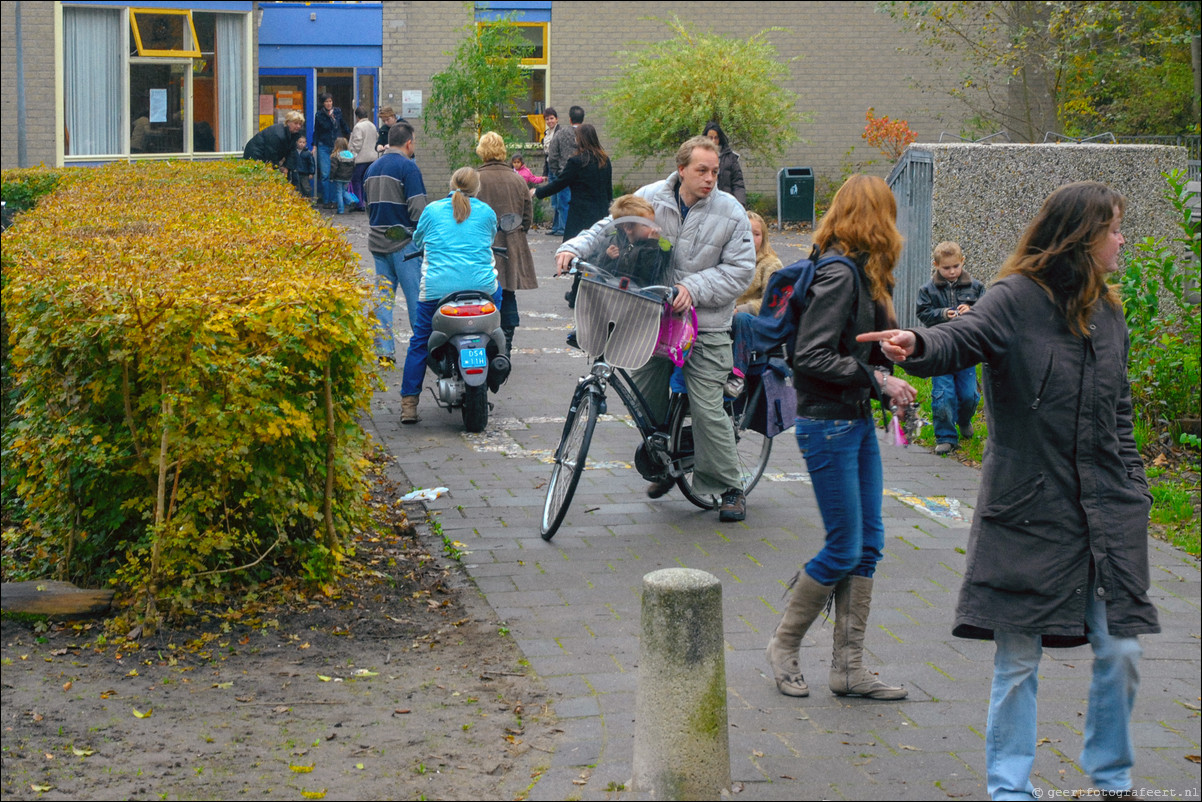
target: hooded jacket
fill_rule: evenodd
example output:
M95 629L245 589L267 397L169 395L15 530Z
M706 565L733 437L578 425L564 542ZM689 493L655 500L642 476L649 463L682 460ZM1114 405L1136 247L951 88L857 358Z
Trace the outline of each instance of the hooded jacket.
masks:
M1013 275L996 282L974 307L973 313L928 329L916 330L917 351L902 364L908 372L921 376L945 375L983 362L989 437L953 635L969 638L991 638L996 629L1041 635L1045 646L1074 646L1086 643L1085 611L1092 570L1097 576L1097 595L1105 601L1109 634L1122 638L1160 631L1156 611L1146 594L1150 585L1147 524L1151 502L1141 458L1134 442L1127 368L1128 338L1122 310L1100 300L1091 313L1088 338L1075 335L1045 289L1026 276Z

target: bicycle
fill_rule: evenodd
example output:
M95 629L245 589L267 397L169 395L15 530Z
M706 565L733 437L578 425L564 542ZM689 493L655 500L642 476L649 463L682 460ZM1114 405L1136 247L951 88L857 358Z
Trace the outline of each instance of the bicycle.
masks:
M628 411L642 440L635 454L635 467L647 481L673 479L685 498L701 509L716 509L721 498L694 488L692 426L687 392L671 392L665 421L654 421L647 403L627 371L643 366L653 355L664 305L670 303L676 289L661 285L638 286L626 276L617 275L584 260L574 259L573 268L580 273L577 320L582 349L591 354L598 353L588 374L580 378L571 400L549 479L541 524L542 539L550 541L562 523L585 468L597 419L607 411L607 390L612 387ZM749 427L761 387L757 385L750 393L724 402L735 434L737 456L745 494L749 494L763 475L771 452L771 439ZM590 306L614 306L595 296L608 296L625 308L621 321L602 317L604 328L595 322L589 323Z

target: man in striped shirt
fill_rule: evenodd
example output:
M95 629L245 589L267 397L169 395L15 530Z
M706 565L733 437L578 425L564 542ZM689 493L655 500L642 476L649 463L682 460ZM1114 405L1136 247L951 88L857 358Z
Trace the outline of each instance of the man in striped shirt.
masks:
M411 327L417 308L421 271L420 260L403 258L415 250L400 226L412 233L426 204L426 192L421 172L413 159L415 151L414 128L406 122L399 122L389 128L387 150L369 167L364 180L364 190L369 214L370 230L368 243L375 262L378 303L374 313L377 320L375 343L376 354L382 366L390 367L395 364L395 346L393 340L393 308L398 284L404 294Z

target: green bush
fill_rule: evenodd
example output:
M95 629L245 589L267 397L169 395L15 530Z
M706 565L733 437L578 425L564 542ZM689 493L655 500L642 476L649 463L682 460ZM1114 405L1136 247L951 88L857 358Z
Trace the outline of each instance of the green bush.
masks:
M1179 260L1165 239L1147 238L1135 245L1136 253L1129 261L1120 282L1125 314L1131 334L1129 369L1137 431L1142 431L1145 447L1151 439L1165 443L1179 442L1182 431L1179 421L1199 417L1199 389L1202 378L1200 366L1200 307L1189 294L1199 286L1199 233L1197 224L1192 221L1184 191L1185 175L1175 172L1165 176L1169 186L1166 197L1176 210L1182 235L1171 239L1192 253L1192 260Z
M288 572L326 580L344 551L345 535L365 519L364 434L357 421L369 402L374 380L366 291L355 252L273 170L245 162L191 163L157 162L77 171L3 236L3 306L8 329L6 364L16 402L4 430L4 494L18 497L28 520L22 538L5 536L5 549L20 543L42 557L31 565L86 585L111 582L124 597L146 599L146 622L153 627L159 604L172 612L186 611L195 600L227 591L238 574L255 579ZM6 554L5 567L21 564Z
M41 197L53 191L63 178L65 172L42 167L5 171L3 182L0 186L0 195L5 205L6 213L11 214L21 213L33 208Z

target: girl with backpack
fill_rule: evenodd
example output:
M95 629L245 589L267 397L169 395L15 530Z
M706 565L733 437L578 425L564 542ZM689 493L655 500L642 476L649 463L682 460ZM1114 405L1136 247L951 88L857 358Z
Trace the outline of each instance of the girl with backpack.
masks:
M906 688L887 684L863 666L863 648L876 568L885 542L882 518L883 471L869 399L888 396L903 410L916 399L914 387L887 372L889 363L873 344L856 342L856 335L884 328L895 318L892 299L893 273L903 245L896 224L896 202L890 188L878 177L854 175L840 188L814 234L816 268L797 328L793 364L797 402L796 437L807 466L826 532L824 546L793 579L787 607L765 651L779 691L793 697L810 695L799 662L799 648L806 631L834 596L834 647L828 684L833 694L895 700L907 696Z

